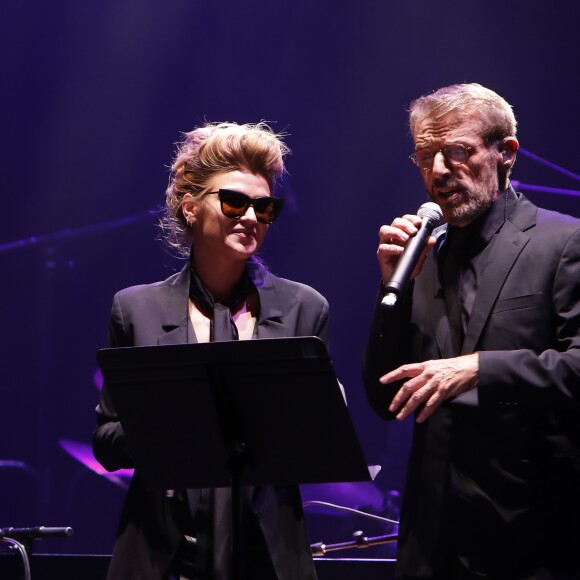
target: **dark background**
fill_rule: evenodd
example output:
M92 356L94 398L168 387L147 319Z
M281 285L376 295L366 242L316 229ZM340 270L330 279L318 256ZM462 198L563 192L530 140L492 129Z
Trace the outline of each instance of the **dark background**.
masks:
M98 394L94 379L96 350L104 346L112 293L125 286L164 279L181 266L158 243L154 210L162 205L169 164L181 132L207 121L271 122L277 131L285 131L292 151L282 193L288 204L279 222L271 228L262 256L276 274L312 285L327 297L331 306L331 354L368 461L384 465L374 487L384 494L402 489L411 423L388 425L372 415L363 395L360 363L378 283L375 254L378 228L398 215L414 211L426 199L418 173L407 158L412 149L405 113L412 98L455 82L480 82L504 96L516 109L521 147L574 173L579 174L579 5L577 0L533 1L528 0L411 2L310 0L205 0L107 0L100 2L22 0L4 3L0 9L2 88L0 92L2 219L0 234L0 269L2 273L0 407L0 526L72 525L76 533L71 539L45 541L38 551L110 553L125 490L93 472L63 450L60 440L90 443ZM522 183L579 191L579 181L521 153L513 177ZM339 541L356 529L371 530L364 521L311 514L312 540ZM580 216L579 196L541 192L523 186L519 188L538 204Z

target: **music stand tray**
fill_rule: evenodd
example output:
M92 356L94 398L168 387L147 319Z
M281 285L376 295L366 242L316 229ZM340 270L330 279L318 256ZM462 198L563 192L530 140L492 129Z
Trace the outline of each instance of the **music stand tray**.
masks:
M177 345L116 348L99 350L97 358L146 489L153 490L231 486L229 463L232 447L243 445L247 452L241 480L242 485L321 483L370 480L368 469L324 343L316 337L301 337Z

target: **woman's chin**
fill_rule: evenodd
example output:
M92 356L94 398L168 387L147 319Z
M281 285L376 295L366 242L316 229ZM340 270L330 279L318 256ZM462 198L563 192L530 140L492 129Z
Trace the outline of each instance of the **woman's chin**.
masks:
M259 248L255 240L247 243L237 243L232 245L231 248L238 257L240 259L246 260L252 257L256 253Z

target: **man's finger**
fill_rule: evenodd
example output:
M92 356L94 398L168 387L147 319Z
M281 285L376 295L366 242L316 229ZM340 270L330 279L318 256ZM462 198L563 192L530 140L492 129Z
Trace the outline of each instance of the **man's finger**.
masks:
M409 377L414 377L419 375L422 371L424 365L422 364L404 365L399 367L380 377L379 382L382 384L386 384Z

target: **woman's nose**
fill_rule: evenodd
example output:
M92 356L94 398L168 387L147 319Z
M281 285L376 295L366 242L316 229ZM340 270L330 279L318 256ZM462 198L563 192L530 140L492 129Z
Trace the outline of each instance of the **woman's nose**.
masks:
M253 222L257 222L256 214L252 205L251 204L248 208L240 218L240 220L244 220Z

